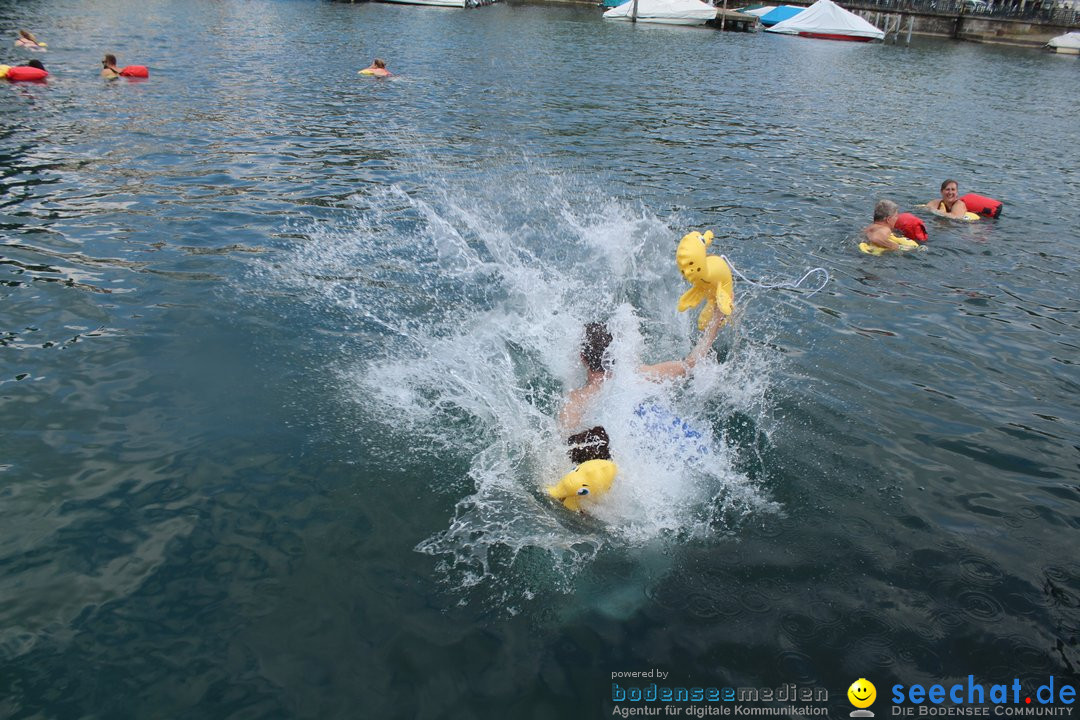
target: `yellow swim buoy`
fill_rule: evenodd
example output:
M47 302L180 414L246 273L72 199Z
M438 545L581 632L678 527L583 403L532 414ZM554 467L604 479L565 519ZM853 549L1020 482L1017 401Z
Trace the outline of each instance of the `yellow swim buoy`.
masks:
M582 499L598 497L609 491L617 471L616 465L611 460L589 460L580 464L572 471L563 476L557 485L547 488L548 495L562 502L567 509L576 512L580 511Z
M7 65L0 65L0 79L6 78L8 72L11 66Z
M904 251L920 248L920 244L903 236L891 235L889 239L898 244L899 247L893 250L870 244L866 242L860 242L859 247L862 252L873 255L880 255L887 252Z
M722 257L707 255L706 250L715 236L710 229L703 234L695 231L684 236L677 247L676 262L685 280L691 283L691 288L682 295L678 303L678 311L682 312L705 301L705 305L698 317L698 328L703 331L708 325L717 307L724 316L730 316L733 311L733 282L731 268Z

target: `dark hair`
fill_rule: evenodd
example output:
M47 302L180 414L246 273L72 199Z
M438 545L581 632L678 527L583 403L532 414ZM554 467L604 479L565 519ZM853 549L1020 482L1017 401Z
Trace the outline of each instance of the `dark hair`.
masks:
M33 59L27 62L27 67L33 67L41 70L45 70L45 68L41 61L36 59Z
M115 55L111 54L106 54L104 57L103 64L115 66L117 62Z
M566 440L570 446L569 454L572 462L577 465L590 460L610 460L609 439L605 429L601 426L597 426L571 436Z
M946 179L941 185L939 189L943 191L949 184L956 184L958 187L958 181L951 179Z
M582 359L590 371L599 372L607 370L608 363L605 357L606 351L612 340L612 336L604 323L594 322L585 325L585 338L581 351Z

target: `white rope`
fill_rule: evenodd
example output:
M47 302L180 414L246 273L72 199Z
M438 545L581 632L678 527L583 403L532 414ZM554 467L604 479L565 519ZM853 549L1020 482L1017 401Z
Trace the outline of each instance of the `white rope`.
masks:
M768 290L777 289L798 289L806 279L815 273L822 273L824 278L820 286L808 293L807 297L814 295L825 287L831 279L829 272L824 267L817 267L808 271L797 281L793 283L787 282L783 282L771 285L755 281L747 277L740 271L735 266L725 255L720 255L736 275L749 284Z

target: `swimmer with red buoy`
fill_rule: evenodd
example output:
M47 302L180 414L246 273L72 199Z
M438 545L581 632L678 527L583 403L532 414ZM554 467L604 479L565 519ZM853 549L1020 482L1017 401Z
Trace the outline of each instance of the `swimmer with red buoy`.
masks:
M149 78L149 72L147 66L137 65L130 65L118 69L116 56L112 54L106 54L102 61L102 65L101 76L106 79L114 79L119 77L140 78Z

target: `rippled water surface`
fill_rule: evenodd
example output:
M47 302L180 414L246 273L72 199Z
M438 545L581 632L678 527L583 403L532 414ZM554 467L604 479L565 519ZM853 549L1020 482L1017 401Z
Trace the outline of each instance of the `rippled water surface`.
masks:
M0 718L610 717L612 673L660 668L680 685L827 688L831 714L847 715L846 687L865 676L884 698L892 684L1075 677L1080 663L1079 353L1080 62L1035 51L916 39L909 48L604 22L593 7L498 5L472 10L295 1L0 1L4 33L25 26L47 42L48 83L0 86ZM822 291L767 290L738 280L736 319L689 381L659 386L617 373L596 414L610 431L621 477L592 517L574 517L548 501L542 487L568 469L555 419L563 392L584 380L575 353L584 321L607 319L622 367L683 356L693 345L693 318L674 309L684 286L672 260L679 236L706 227L745 276L772 285L820 266L831 278ZM933 198L944 177L1007 204L1001 219L965 225L925 217L932 241L917 253L870 258L854 246L877 198L890 197L907 209ZM635 425L633 408L656 401L703 433L704 454ZM96 75L103 51L152 70L147 82L104 82ZM377 55L398 75L384 82L356 76ZM27 60L8 44L0 63Z

